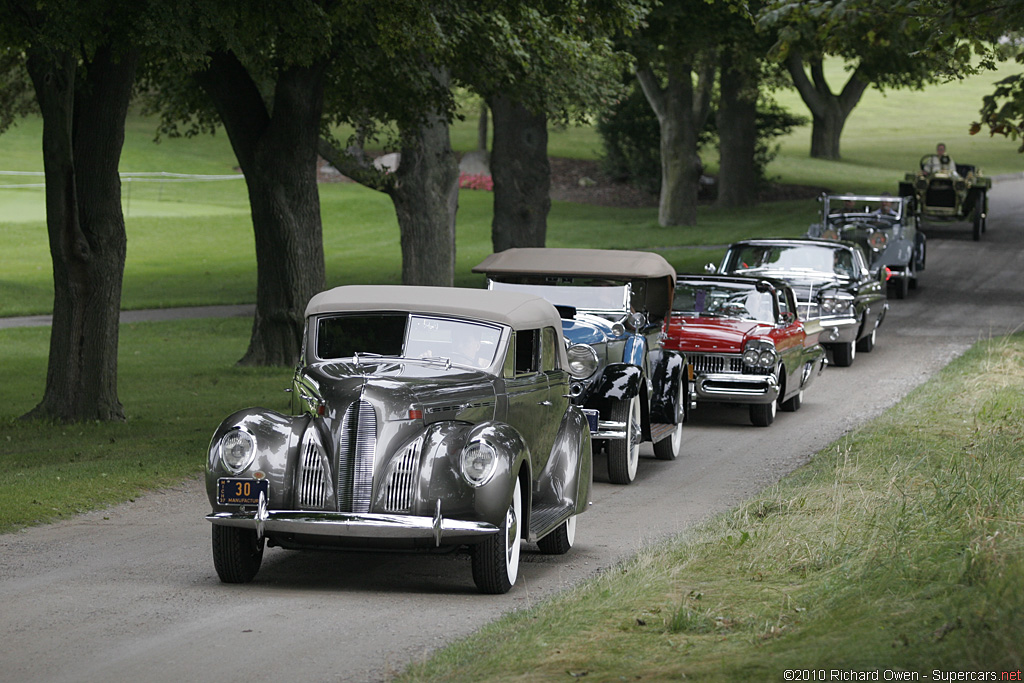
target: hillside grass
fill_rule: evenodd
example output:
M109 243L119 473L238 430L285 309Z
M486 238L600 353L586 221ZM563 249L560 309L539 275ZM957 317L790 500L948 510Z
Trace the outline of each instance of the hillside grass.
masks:
M441 681L643 681L1018 680L1024 656L1024 506L1020 493L1024 472L1020 451L1024 435L1024 335L981 342L886 413L815 455L810 463L740 506L664 544L645 548L634 558L535 608L517 611L412 666L395 680L403 683ZM940 678L952 672L995 674L991 679ZM844 672L861 672L878 678L840 678ZM795 670L806 678L786 677Z

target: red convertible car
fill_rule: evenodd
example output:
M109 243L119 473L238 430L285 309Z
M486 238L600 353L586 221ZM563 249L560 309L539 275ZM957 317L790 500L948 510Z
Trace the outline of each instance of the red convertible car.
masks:
M680 275L677 280L672 314L667 325L663 348L684 352L693 366L697 403L729 403L748 404L753 425L766 427L774 421L777 409L796 411L801 406L804 391L827 364L824 348L818 343L818 331L809 333L798 318L796 300L791 287L771 278L710 275Z

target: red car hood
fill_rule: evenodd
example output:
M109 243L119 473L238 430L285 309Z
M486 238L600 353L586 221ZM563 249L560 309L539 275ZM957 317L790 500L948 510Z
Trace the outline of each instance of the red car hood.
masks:
M741 353L745 341L753 337L767 336L772 329L771 325L754 321L722 318L672 316L667 331L668 336L662 346L667 349L693 352L712 353Z

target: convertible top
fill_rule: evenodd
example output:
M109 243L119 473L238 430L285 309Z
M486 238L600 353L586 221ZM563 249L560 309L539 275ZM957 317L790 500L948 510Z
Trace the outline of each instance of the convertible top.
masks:
M393 311L451 316L487 321L507 325L515 329L535 329L549 326L561 331L561 320L554 306L542 298L526 293L465 288L386 285L352 285L339 287L319 293L310 299L305 312L306 316L357 311Z
M610 278L628 280L670 277L674 282L676 273L673 267L660 255L650 252L619 250L560 248L512 248L489 256L472 270L489 275L532 275L536 274Z

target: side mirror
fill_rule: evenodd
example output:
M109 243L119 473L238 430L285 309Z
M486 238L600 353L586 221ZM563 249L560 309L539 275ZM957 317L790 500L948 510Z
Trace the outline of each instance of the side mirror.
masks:
M790 325L796 322L796 314L792 312L786 312L781 314L781 323L784 325Z
M717 267L712 263L707 263L704 268L704 272L710 274L715 274L717 271Z

